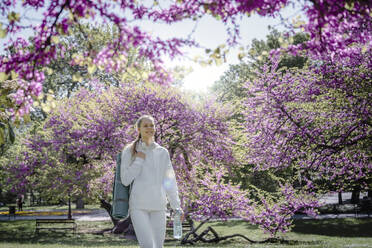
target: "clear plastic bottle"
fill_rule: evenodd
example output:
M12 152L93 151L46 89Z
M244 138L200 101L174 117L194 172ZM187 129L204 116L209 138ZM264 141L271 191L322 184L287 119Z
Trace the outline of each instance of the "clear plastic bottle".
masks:
M174 215L173 228L173 234L174 238L179 239L182 237L182 231L181 214L182 214L180 210L176 210Z

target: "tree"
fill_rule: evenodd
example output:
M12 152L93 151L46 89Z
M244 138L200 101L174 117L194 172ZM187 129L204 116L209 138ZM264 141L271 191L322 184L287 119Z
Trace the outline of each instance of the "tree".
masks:
M112 181L116 155L124 145L134 138L133 124L139 115L146 113L154 116L157 121L156 140L169 150L181 195L182 206L190 219L207 221L212 218L226 218L237 214L246 215L251 203L246 193L240 187L229 182L226 177L231 169L230 166L235 164L231 149L232 146L227 119L231 113L230 109L217 105L211 100L198 104L193 103L182 97L177 90L149 84L141 86L135 83L132 85L124 84L117 88L113 87L104 91L82 89L69 99L62 100L35 133L27 138L18 160L8 165L2 165L5 174L9 176L9 186L19 193L31 185L45 197L52 197L56 199L63 199L67 196L83 196L96 200L102 197L107 199L111 197ZM201 238L204 234L197 235L194 228L194 236ZM185 239L186 243L191 240Z
M301 44L306 42L308 38L305 33L297 33L293 36L289 36L285 32L281 33L273 28L270 33L266 36L266 40L261 40L253 39L251 47L247 52L244 52L244 47L241 47L241 53L239 54L241 62L240 64L230 65L230 67L218 81L216 81L212 87L212 91L218 94L218 100L222 102L235 102L245 98L245 82L249 80L253 80L257 77L256 72L257 70L261 71L263 67L266 63L270 63L270 51L282 48L282 45L286 43L291 43L295 45ZM278 66L278 69L283 67L288 68L292 68L294 67L301 68L305 65L307 58L299 55L295 56L289 53L284 53L282 58Z
M247 94L245 86L247 81L254 81L257 77L257 71L261 72L264 67L265 63L270 63L270 51L281 48L281 44L291 42L296 45L307 41L307 36L301 33L288 37L285 32L281 33L274 29L267 35L266 40L253 40L251 47L247 53L241 53L241 63L236 65L231 65L228 71L221 77L219 81L215 82L212 88L213 92L218 95L218 101L233 105L234 113L231 120L235 143L234 149L234 155L241 165L233 167L233 180L240 183L244 189L248 189L252 185L269 192L275 192L279 186L275 181L274 175L276 176L292 178L294 173L290 170L275 171L271 170L259 171L253 171L254 165L247 163L245 154L247 149L245 145L247 142L244 132L245 128L244 107L243 102ZM303 68L307 60L307 57L295 56L289 53L284 53L278 65L278 69L286 70L292 68Z
M369 189L371 181L370 155L371 110L371 106L368 102L368 91L371 81L371 55L370 50L365 51L361 46L352 48L353 57L346 57L338 56L337 62L332 58L322 60L306 69L297 69L286 71L278 70L279 59L273 65L264 67L264 71L256 80L247 83L248 92L245 102L246 129L248 138L247 148L247 159L259 169L264 170L271 168L278 170L290 167L296 169L297 179L304 184L307 180L314 184L314 190L319 189L326 182L331 182L333 190L351 189L355 187ZM328 189L331 187L326 183Z
M228 44L236 44L239 34L239 28L235 21L242 15L256 13L262 16L277 16L282 8L296 2L287 0L257 1L244 1L236 0L217 2L191 0L160 3L156 1L145 2L117 1L108 0L99 2L82 0L73 1L67 0L61 1L53 0L49 2L27 0L22 2L20 10L31 10L37 13L43 12L43 20L25 24L30 12L17 13L17 5L21 1L12 1L8 0L0 3L0 15L5 22L1 23L0 30L0 37L10 37L9 44L3 47L12 52L0 57L0 80L2 84L1 98L5 102L12 98L10 104L2 103L1 108L7 115L5 119L28 114L33 103L32 97L40 96L45 76L42 68L61 55L57 52L69 49L59 42L60 37L69 34L72 26L79 22L95 20L96 22L105 21L118 27L119 32L116 38L99 51L94 50L89 46L83 54L73 59L92 68L92 62L109 70L116 70L120 56L126 57L128 51L133 48L137 49L139 56L148 58L154 65L155 73L148 75L148 79L165 83L167 80L161 62L161 55L168 54L172 57L181 54L180 48L184 46L194 46L198 44L193 40L176 38L164 40L149 35L136 26L135 21L147 20L157 23L165 23L169 24L185 20L197 20L209 14L226 24L229 35ZM310 39L306 42L297 46L288 44L288 48L295 53L302 49L307 49L311 55L317 56L331 53L332 56L342 51L347 52L349 46L356 43L361 44L367 44L371 39L371 18L370 14L372 7L370 1L357 1L351 0L335 1L305 0L301 6L309 22L305 23L300 18L295 21L292 29L301 28L309 35ZM17 35L28 29L35 33L29 41ZM215 49L211 56L216 62L221 60L222 49ZM5 120L1 128L2 136L7 125ZM35 48L31 51L27 49L31 44ZM127 14L121 17L116 11Z
M45 73L45 80L43 86L42 92L37 99L32 100L33 104L31 108L30 116L24 115L23 119L17 118L12 122L9 116L4 119L5 124L9 126L1 137L5 139L5 143L1 147L1 154L4 154L7 149L11 148L11 141L15 140L16 136L21 136L26 132L27 128L33 125L30 121L37 121L44 120L48 114L56 105L55 99L68 98L81 87L94 88L100 85L99 87L107 88L111 85L118 86L120 82L128 82L132 81L141 82L146 79L148 75L153 74L154 68L150 61L144 57L139 57L137 49L128 50L126 57L121 56L120 71L118 66L116 71L107 71L105 68L94 63L85 64L80 60L73 62L70 61L84 54L85 48L89 47L95 51L99 51L112 41L118 34L118 30L108 26L92 27L92 25L78 23L71 27L71 34L63 36L58 40L58 44L63 46L56 48L58 57L40 69ZM177 80L181 80L185 72L180 68L175 68ZM29 51L33 51L35 47L32 46L25 48ZM65 46L70 49L64 50ZM7 113L3 113L5 117Z
M206 170L211 166L218 167L229 163L232 159L229 142L227 125L223 120L227 110L219 109L214 106L212 102L208 102L203 106L193 106L175 92L147 84L146 86L126 85L103 92L82 90L72 98L63 102L48 118L35 134L28 137L28 158L21 159L28 167L27 171L32 177L22 175L23 170L16 169L20 166L18 161L11 167L17 178L21 178L36 183L33 187L57 198L65 196L67 191L72 194L83 193L87 192L90 197L95 198L99 195L109 195L111 191L111 185L114 162L113 158L133 136L132 125L141 112L153 114L158 121L157 125L158 129L156 140L161 143L167 144L171 157L176 165L176 169L189 168L180 174L180 188L189 191L190 183L199 180L191 175L198 170L192 166L196 163ZM22 183L13 182L12 185L20 185L27 186L27 183ZM215 139L222 140L215 147ZM102 182L106 182L106 187L102 187ZM48 179L54 177L53 181Z

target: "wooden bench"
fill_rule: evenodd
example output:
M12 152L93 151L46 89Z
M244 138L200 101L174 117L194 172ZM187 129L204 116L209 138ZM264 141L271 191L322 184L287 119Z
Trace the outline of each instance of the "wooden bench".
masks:
M40 232L38 231L44 229L53 230L73 230L74 235L75 234L77 225L75 221L75 219L36 219L36 224L35 233L37 234Z

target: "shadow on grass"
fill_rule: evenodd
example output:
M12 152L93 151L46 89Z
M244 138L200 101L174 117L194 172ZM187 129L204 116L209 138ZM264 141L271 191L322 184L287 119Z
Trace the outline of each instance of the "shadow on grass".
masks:
M137 242L132 241L110 235L104 235L106 236L90 234L82 233L78 233L74 234L66 232L62 232L44 231L36 235L32 232L22 232L21 235L7 235L2 232L0 234L0 238L2 242L5 242L21 244L35 244L35 243L47 245L58 245L60 244L74 246L94 246L98 247L101 246L103 247L108 245L113 246L123 247L125 245L136 245Z
M323 241L314 241L295 240L285 239L265 238L266 234L265 236L261 236L256 240L254 238L251 239L258 242L256 244L278 245L301 246L306 245L311 246L315 246L320 245ZM255 231L259 229L258 225L254 225L246 221L241 220L241 221L233 220L235 221L217 222L210 222L206 223L204 227L199 232L199 233L203 230L208 226L217 227L228 228L226 229L237 227L238 225L239 229L236 233L242 234L248 238L252 238L248 234L238 231L243 229L251 231ZM242 241L248 244L254 244L247 241L240 237L234 237L234 238L222 241L217 244L222 245L228 245L225 247L230 247L229 244L233 245ZM209 238L214 238L210 234ZM220 235L225 236L218 232L217 232ZM200 243L205 244L206 243ZM258 235L253 235L256 236Z
M294 221L295 226L291 230L296 233L307 234L313 234L329 236L350 237L372 237L372 218L366 219L344 218L342 219L333 219L311 220L298 220Z
M125 245L131 245L135 246L137 242L125 239L118 235L104 234L106 235L99 235L80 231L78 223L78 229L76 234L74 235L72 231L40 231L39 234L35 234L35 221L12 221L10 222L0 222L0 240L4 242L22 244L34 244L36 243L57 246L61 244L75 246L106 246L108 245L121 247Z

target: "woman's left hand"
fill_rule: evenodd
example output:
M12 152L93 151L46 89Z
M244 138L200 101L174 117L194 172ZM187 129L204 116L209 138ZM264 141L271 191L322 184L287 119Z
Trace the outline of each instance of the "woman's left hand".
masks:
M174 210L176 211L174 212L179 211L181 215L180 220L181 218L181 222L183 222L185 218L185 215L182 209L176 209L178 210Z

